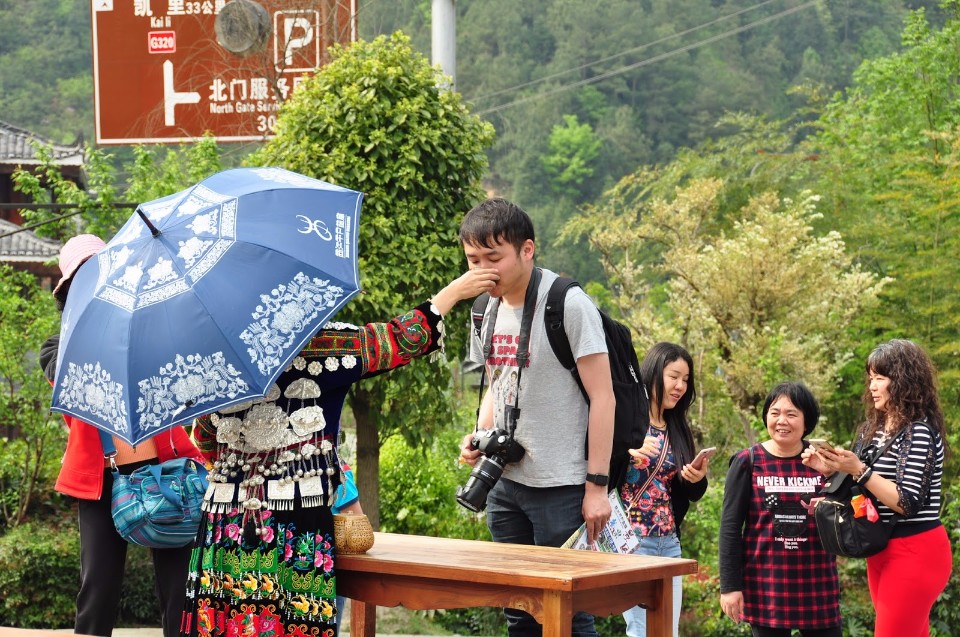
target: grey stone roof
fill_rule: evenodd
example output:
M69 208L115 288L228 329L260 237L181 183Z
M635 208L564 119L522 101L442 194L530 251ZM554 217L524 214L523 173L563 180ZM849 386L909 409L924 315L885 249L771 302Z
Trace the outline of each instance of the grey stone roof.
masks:
M82 139L78 138L74 145L68 146L54 143L31 132L0 121L0 163L34 165L39 163L36 153L30 141L35 140L44 145L51 147L54 158L58 164L68 166L83 166L83 144Z
M58 257L61 245L55 241L39 237L30 231L23 231L7 236L1 236L20 229L20 226L8 221L0 219L0 258L1 262L28 262L43 263Z

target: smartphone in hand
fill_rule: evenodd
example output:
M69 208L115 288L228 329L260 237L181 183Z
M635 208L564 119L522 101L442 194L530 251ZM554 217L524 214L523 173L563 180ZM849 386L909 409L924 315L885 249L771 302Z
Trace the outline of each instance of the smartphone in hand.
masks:
M807 441L815 450L820 450L835 451L833 446L828 440L816 438L812 438Z
M703 463L705 459L709 458L716 453L717 449L716 447L710 447L699 450L700 451L691 463L692 466L699 471L702 467Z

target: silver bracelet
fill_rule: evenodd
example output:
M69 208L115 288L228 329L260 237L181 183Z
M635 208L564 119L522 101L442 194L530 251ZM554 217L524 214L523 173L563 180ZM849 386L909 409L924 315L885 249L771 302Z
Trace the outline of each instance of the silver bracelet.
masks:
M873 471L872 467L868 466L856 479L857 484L864 485L869 479L872 475Z

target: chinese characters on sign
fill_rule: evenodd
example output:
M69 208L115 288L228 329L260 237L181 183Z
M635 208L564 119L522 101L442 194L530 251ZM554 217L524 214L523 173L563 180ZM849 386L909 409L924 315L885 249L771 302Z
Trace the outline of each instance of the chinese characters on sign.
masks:
M183 0L92 0L93 42L97 144L176 143L191 141L209 132L220 141L257 141L272 136L280 103L288 98L300 83L326 61L328 47L336 43L347 44L356 38L356 0L208 0L192 2Z

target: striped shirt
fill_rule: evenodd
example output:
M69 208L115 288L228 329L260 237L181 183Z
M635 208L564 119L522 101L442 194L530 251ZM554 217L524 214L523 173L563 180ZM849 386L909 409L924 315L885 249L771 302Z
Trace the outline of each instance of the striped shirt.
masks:
M874 472L896 483L899 494L899 504L905 515L900 517L892 537L906 537L940 526L940 515L943 467L945 454L943 442L938 432L925 422L913 422L906 430L873 465ZM894 510L877 501L879 513L885 518L894 517ZM886 438L879 431L870 442L877 447L881 447Z

